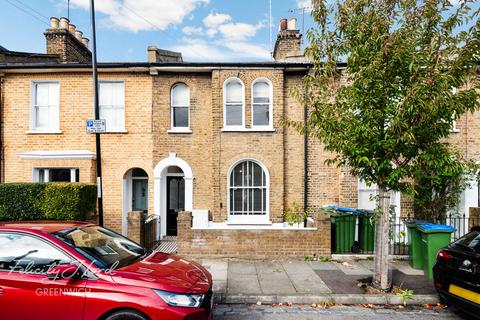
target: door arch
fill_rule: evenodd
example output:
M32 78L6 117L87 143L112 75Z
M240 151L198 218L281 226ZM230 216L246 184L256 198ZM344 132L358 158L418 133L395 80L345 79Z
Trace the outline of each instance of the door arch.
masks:
M128 222L127 220L128 212L133 211L141 211L148 212L148 175L145 170L136 167L128 170L123 177L123 206L122 215L122 234L126 236L128 232Z
M193 205L193 173L191 168L186 161L176 156L176 153L170 153L168 157L158 162L154 169L154 212L160 219L160 230L156 233L160 238L167 234L167 225L166 221L167 213L167 177L173 173L169 172L169 167L178 167L183 172L184 186L184 207L185 211L192 211Z

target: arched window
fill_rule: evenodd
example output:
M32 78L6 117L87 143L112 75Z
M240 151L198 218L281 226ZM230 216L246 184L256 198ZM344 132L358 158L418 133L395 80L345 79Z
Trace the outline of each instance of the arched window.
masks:
M244 88L243 84L240 79L236 78L231 78L226 80L224 84L224 127L244 127Z
M268 183L268 173L261 164L253 160L243 160L232 167L229 177L229 220L234 221L255 223L263 220L268 221L268 204L269 198L268 194L269 190Z
M273 115L272 104L272 91L271 82L267 79L261 78L254 81L252 91L252 126L257 127L272 127L273 123L272 119Z
M178 83L173 86L171 90L171 129L189 129L189 110L190 104L189 89L187 85L183 83Z

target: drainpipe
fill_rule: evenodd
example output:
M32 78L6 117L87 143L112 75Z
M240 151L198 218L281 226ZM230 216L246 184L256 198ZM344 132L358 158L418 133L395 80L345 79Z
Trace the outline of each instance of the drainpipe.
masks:
M308 208L308 134L305 133L304 136L304 212L306 212ZM304 91L304 125L307 125L308 117L308 106L306 102L305 102L307 98L307 88L305 88ZM307 220L305 217L304 222L304 227L307 227ZM308 76L309 72L310 67L308 65L307 67L307 74Z
M3 94L2 96L3 90L3 82L4 84L3 74L0 74L0 183L4 183L4 167L5 169L4 162L4 150L3 131Z

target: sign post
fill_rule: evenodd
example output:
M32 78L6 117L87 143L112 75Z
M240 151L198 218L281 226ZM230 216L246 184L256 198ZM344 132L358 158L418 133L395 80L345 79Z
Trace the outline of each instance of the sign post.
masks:
M93 89L93 99L95 115L95 120L92 124L92 127L98 123L97 121L101 121L100 119L99 101L98 90L97 58L96 51L96 38L95 19L95 15L94 0L90 0L90 14L92 37L92 67ZM98 221L100 226L103 226L104 221L103 212L102 182L101 149L101 143L100 132L95 131L96 141L96 162L97 184L97 193L98 215ZM87 120L87 131L89 122ZM105 120L103 124L105 128Z

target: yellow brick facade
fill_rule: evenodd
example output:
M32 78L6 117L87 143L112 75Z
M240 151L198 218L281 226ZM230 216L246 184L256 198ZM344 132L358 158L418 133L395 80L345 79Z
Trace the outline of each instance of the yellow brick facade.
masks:
M125 133L102 133L103 194L106 226L122 232L122 215L126 219L124 204L124 176L131 168L141 168L148 173L148 210L151 215L163 209L158 202L165 198L155 195L156 183L155 168L161 161L173 156L186 162L191 169L193 177L192 210L208 209L211 222L224 222L228 220L227 199L228 195L227 176L233 164L242 159L255 159L266 167L270 176L269 193L269 216L273 223L283 222L282 211L294 202L304 204L304 137L291 128L285 128L282 124L283 119L302 121L304 113L303 106L289 94L293 88L301 89L306 69L294 71L278 65L257 67L228 66L194 70L188 69L175 71L153 70L147 67L126 69L100 68L99 80L120 80L125 82ZM95 159L22 159L21 154L34 151L84 150L95 153L95 137L85 131L85 120L93 118L91 72L87 69L65 68L61 70L39 68L27 71L2 71L2 108L4 140L5 182L32 182L34 168L69 167L80 168L80 182L96 182ZM330 204L356 207L358 202L357 179L349 174L348 170L325 165L324 161L332 155L323 151L322 145L312 138L308 138L308 181L307 190L309 207L317 209ZM48 134L29 133L31 88L32 81L56 81L60 82L60 133ZM246 131L223 131L223 88L225 80L236 76L244 83ZM264 132L251 130L252 83L260 77L269 79L273 87L273 131ZM170 92L173 85L180 82L188 85L190 93L190 133L170 133ZM458 133L452 133L452 139L468 158L480 160L480 114L464 115L457 123ZM402 214L411 211L411 200L402 196ZM321 253L328 253L330 248L322 248Z

